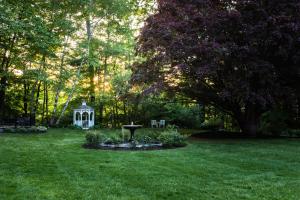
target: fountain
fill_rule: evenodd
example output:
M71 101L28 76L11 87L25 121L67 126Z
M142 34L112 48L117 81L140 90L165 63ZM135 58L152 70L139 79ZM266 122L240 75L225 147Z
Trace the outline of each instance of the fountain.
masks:
M123 125L122 128L123 142L118 144L111 144L101 143L99 148L106 149L125 150L142 150L155 149L162 148L162 143L137 143L134 138L135 131L138 129L142 128L142 125L135 125L132 121L130 125ZM127 141L125 141L124 136L124 129L126 129L130 131L130 139Z
M136 129L142 128L142 125L134 125L132 121L131 124L132 125L123 125L122 128L130 130L130 138L129 142L135 141L134 140L134 133Z

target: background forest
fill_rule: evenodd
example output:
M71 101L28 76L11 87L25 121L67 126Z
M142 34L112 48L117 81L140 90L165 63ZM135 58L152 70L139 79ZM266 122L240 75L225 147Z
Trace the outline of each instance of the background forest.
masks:
M141 58L135 57L135 40L146 16L150 13L154 5L152 1L142 0L128 0L124 1L114 0L99 1L95 0L51 1L19 1L1 1L0 8L1 30L0 35L1 57L0 118L3 123L13 123L20 118L28 120L33 123L55 126L64 126L72 124L72 109L77 107L84 100L96 109L96 124L105 127L110 126L115 127L131 121L136 121L146 123L151 119L169 113L180 116L184 111L191 118L192 112L188 111L190 104L181 105L176 102L164 102L164 98L146 98L141 95L141 88L131 86L129 82L131 75L130 65ZM169 120L177 120L175 115ZM192 106L195 111L198 106Z
M240 21L236 20L241 16L230 13L223 16L222 9L227 11L231 0L216 5L190 1L184 4L177 1L128 0L67 0L63 1L43 0L29 0L24 2L16 0L2 0L0 6L0 124L14 124L18 120L50 126L69 126L72 122L73 109L85 101L96 110L96 127L119 127L125 123L134 122L149 126L151 119L164 119L169 124L175 124L181 127L197 128L205 126L215 125L224 129L250 132L252 127L261 124L275 132L288 127L297 128L299 124L299 100L297 76L297 64L298 46L286 47L278 43L278 51L270 54L270 49L277 49L273 46L267 46L260 50L267 53L255 57L244 49L259 48L247 44L257 44L256 37L261 27L254 27L251 23L243 25L253 31L254 37L246 33L241 41ZM152 87L154 83L159 85L160 78L170 76L178 78L176 72L180 67L182 70L177 88L161 84L160 87ZM272 64L284 61L281 66L291 66L293 67L279 70L279 76L275 78L274 72L267 67L263 68L266 60ZM248 21L258 5L254 3L249 12L243 6L243 2L238 5L233 4ZM205 7L209 17L216 17L211 25L207 20L193 12ZM207 41L198 41L200 37L194 38L200 32L216 38L213 42ZM290 59L283 58L287 53L281 49L286 49L294 54L295 62L291 65ZM205 66L200 69L201 79L206 81L200 86L195 75L199 66ZM283 33L290 31L292 36L291 43L298 37L296 33L282 28ZM227 38L222 32L227 26L231 37ZM262 41L275 39L259 35ZM282 7L290 16L295 16L292 11ZM207 32L201 29L201 22L208 27ZM246 68L239 71L240 61ZM183 69L190 65L192 70L188 72ZM278 85L280 81L286 81L286 86ZM280 26L274 18L274 27ZM176 10L184 16L173 14ZM234 46L231 40L242 46ZM200 49L191 44L201 45ZM262 27L265 21L261 17ZM223 69L214 68L214 64ZM258 119L263 119L262 123L258 123ZM232 52L225 52L226 47ZM213 66L208 70L204 67ZM275 5L269 3L269 8ZM265 81L260 83L263 76ZM216 23L224 19L223 23ZM193 27L196 21L198 26ZM274 34L279 31L274 29ZM211 59L212 54L216 59Z
M196 199L219 200L300 200L300 0L0 0L0 200L33 199L90 199L151 200L156 199L185 200Z

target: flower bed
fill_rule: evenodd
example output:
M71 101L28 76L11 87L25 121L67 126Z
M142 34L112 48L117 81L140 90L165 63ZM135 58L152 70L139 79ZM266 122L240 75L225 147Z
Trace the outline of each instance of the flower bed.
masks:
M129 135L126 131L126 133L111 132L113 133L103 133L100 131L90 131L86 133L86 142L83 146L86 148L103 149L126 150L147 150L154 149L173 148L186 146L186 136L181 135L177 130L173 129L167 129L161 132L153 131L145 131L141 130L138 134L135 135L134 141L129 141Z

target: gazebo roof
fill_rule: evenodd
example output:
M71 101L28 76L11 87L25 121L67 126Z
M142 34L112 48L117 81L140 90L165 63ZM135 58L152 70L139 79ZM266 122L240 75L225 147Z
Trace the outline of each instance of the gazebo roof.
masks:
M92 107L88 106L87 107L85 100L84 102L83 100L82 105L75 109L78 110L94 110Z

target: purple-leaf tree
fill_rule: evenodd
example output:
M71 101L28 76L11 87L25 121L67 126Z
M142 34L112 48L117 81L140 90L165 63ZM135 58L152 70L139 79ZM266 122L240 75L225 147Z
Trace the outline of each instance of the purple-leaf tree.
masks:
M168 90L180 92L190 97L203 102L214 105L233 116L237 121L244 133L252 136L256 136L261 114L270 109L289 94L291 96L296 95L299 90L300 44L300 4L298 0L241 0L237 1L227 0L157 0L158 7L156 13L147 19L138 40L137 51L146 58L145 62L139 64L133 67L134 73L133 80L163 87Z

